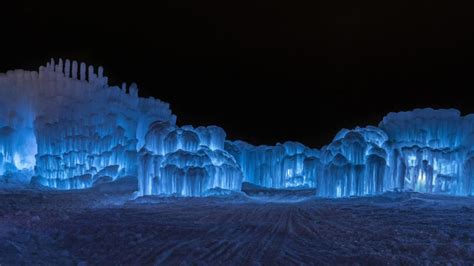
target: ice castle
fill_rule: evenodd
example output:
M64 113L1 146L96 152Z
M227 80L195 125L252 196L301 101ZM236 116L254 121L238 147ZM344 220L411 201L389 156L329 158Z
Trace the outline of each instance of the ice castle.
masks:
M462 116L456 109L434 110L429 108L389 114L376 126L360 127L350 130L342 129L329 144L319 149L313 149L296 142L287 142L273 146L255 146L245 142L226 140L225 130L216 126L178 126L168 104L157 99L139 97L136 85L109 86L102 67L97 68L73 61L60 59L56 62L52 60L37 71L14 70L0 75L0 176L4 179L21 179L60 189L77 189L90 187L99 182L107 182L126 176L136 176L139 180L139 195L161 194L166 195L199 196L216 187L229 190L240 190L243 181L270 188L307 187L316 188L320 197L338 197L376 194L389 190L409 190L431 193L443 193L455 195L472 195L474 191L474 115Z

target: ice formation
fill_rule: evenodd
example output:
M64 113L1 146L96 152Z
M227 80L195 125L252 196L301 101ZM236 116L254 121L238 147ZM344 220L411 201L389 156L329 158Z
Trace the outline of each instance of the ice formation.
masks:
M457 109L437 110L428 109L416 109L410 112L389 113L377 127L372 126L350 130L344 129L337 134L331 143L318 150L312 150L298 143L288 142L271 147L267 146L256 147L241 141L228 142L226 148L236 159L243 171L245 181L268 187L283 188L298 186L317 187L319 196L336 197L377 194L389 190L409 190L432 193L446 193L456 195L470 195L474 193L474 114L462 117Z
M470 195L474 193L474 174L473 170L474 154L474 115L461 116L459 111L452 109L447 110L417 109L411 112L389 113L378 126L386 132L390 140L386 148L389 154L391 170L389 172L389 179L393 181L395 186L423 192L446 192L457 195Z
M234 158L224 150L224 143L226 135L223 129L215 126L193 128L192 126L177 127L166 122L154 122L146 135L144 148L140 151L138 176L141 195L162 194L172 194L188 196L201 196L208 190L217 187L230 190L240 190L242 179L242 173Z
M171 112L168 104L152 98L148 99L138 97L137 87L133 83L128 89L124 83L121 88L108 86L101 66L96 73L93 66L86 67L84 63L60 59L57 63L53 60L44 67L40 67L38 71L15 70L0 75L0 173L34 170L37 180L44 185L63 189L82 188L91 186L94 181L104 176L114 179L120 176L136 173L137 144L144 143L145 133L150 123L157 120L175 123L176 118Z
M238 161L244 174L244 180L262 186L276 188L301 187L315 187L319 189L319 195L324 196L337 197L355 195L375 194L383 190L383 179L385 175L387 154L381 146L389 139L381 129L374 127L366 128L357 128L353 130L341 130L330 144L319 150L309 148L300 143L288 142L274 146L253 146L247 143L239 141L227 143L227 149Z
M287 142L273 146L254 146L242 141L229 142L229 140L226 144L226 150L232 154L241 167L244 177L244 181L250 182L260 186L276 188L296 187L307 186L314 187L315 185L319 161L319 151L314 149L309 148L300 143L294 142Z
M53 60L37 72L20 70L10 71L0 77L0 175L8 176L21 171L34 172L36 181L47 186L63 189L74 189L90 187L94 182L105 179L113 180L121 176L132 175L140 177L140 194L145 195L154 193L190 196L198 196L208 189L217 187L228 189L239 190L242 179L242 172L232 156L224 151L225 131L215 126L193 128L189 126L179 128L175 125L176 117L172 114L168 104L152 98L140 98L135 83L128 88L124 84L120 87L109 87L101 66L96 73L93 67L74 61L60 59L57 63Z
M319 196L334 197L375 194L394 189L458 195L474 194L474 115L461 116L458 110L416 109L410 112L390 113L376 127L372 126L341 130L329 144L319 149L313 149L296 142L287 142L273 146L255 146L243 141L228 141L222 128L215 126L202 127L178 126L168 104L156 99L139 97L136 85L118 87L109 85L101 67L97 69L75 61L52 61L37 71L14 70L0 75L0 177L7 180L31 178L44 185L61 189L74 189L90 187L96 182L114 180L123 176L137 176L139 183L139 195L162 194L166 195L201 196L213 189L239 190L243 181L270 188L311 187L316 188Z

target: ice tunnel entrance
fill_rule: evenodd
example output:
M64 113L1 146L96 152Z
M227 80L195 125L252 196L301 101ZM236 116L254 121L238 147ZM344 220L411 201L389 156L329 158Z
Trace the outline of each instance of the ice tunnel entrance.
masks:
M11 110L5 113L8 115L0 117L0 175L10 174L11 175L20 172L30 178L33 173L36 162L37 145L33 127L33 120L32 115L27 112L15 111Z
M27 132L28 138L25 139L25 143L20 147L19 151L14 153L13 158L13 162L15 166L18 170L34 170L36 163L36 159L35 157L37 153L37 147L36 138L33 132Z

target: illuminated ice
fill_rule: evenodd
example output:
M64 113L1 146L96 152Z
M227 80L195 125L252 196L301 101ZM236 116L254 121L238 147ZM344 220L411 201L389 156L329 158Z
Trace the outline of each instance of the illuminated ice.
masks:
M458 111L453 109L446 110L416 109L410 112L389 113L377 127L357 128L353 130L341 130L336 136L332 143L322 148L320 154L322 171L317 180L320 195L333 197L376 194L394 189L401 190L409 190L432 193L444 193L456 195L470 195L474 193L473 157L474 131L474 116L470 115L462 117Z
M254 146L241 141L226 142L226 150L234 156L242 169L245 181L268 187L283 188L298 186L316 187L320 196L335 197L376 194L391 190L409 190L432 193L446 193L456 195L469 195L474 193L474 115L461 117L458 110L417 109L411 112L391 113L385 117L378 127L371 126L363 128L358 127L352 130L343 129L335 137L331 143L318 150L308 148L298 143L288 142L274 146Z
M458 195L470 195L474 193L474 176L472 172L472 157L474 145L474 115L461 116L459 111L454 109L442 110L419 109L409 112L389 113L378 126L387 133L391 141L386 146L390 159L389 163L391 167L389 176L390 186L424 192L440 192Z
M161 194L159 195L204 196L208 190L218 187L222 189L235 190L240 190L242 179L242 172L235 160L230 154L223 150L225 138L225 133L221 128L214 126L194 128L190 126L180 128L165 122L156 122L151 125L146 137L145 147L140 151L138 176L139 182L139 195Z
M103 69L99 66L97 74L92 66L88 67L83 63L60 60L56 64L53 60L37 72L20 70L10 71L0 76L0 174L25 169L34 169L37 180L44 185L65 189L89 187L97 178L106 175L115 178L126 175L136 175L137 145L143 143L146 130L152 121L160 120L175 123L176 118L171 112L168 104L152 98L146 99L138 97L136 85L120 88L107 86L107 77L103 76Z
M236 160L241 167L244 175L244 181L253 183L262 186L274 188L300 187L305 186L313 187L316 185L317 171L317 165L319 165L319 151L311 149L298 142L287 142L273 146L254 146L242 141L236 141L234 142L226 142L226 150L235 157Z
M139 97L136 84L118 86L109 86L103 69L68 60L51 61L37 71L14 70L0 75L0 180L29 180L33 175L35 181L47 186L63 189L84 188L125 176L136 176L139 181L139 195L161 194L165 195L202 196L217 188L225 190L239 190L243 181L270 188L288 188L309 187L316 188L319 196L336 197L370 195L392 190L410 190L429 193L443 193L455 195L474 195L474 115L461 116L460 112L454 109L434 110L430 108L387 114L378 126L358 127L352 130L342 129L329 144L319 149L314 149L297 142L287 142L273 146L255 146L243 141L226 141L226 132L218 126L198 127L178 126L168 104L156 99Z

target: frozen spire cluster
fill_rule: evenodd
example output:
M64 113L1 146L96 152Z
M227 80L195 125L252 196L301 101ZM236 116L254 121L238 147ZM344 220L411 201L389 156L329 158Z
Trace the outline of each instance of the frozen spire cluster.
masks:
M227 142L226 148L238 161L244 174L246 181L267 187L279 188L300 187L317 187L320 196L339 197L345 196L375 194L383 191L383 179L385 175L387 155L385 150L381 147L388 139L387 135L380 129L375 127L366 128L357 128L353 130L341 130L330 144L319 150L309 148L300 143L294 142L287 142L273 146L254 146L241 141Z
M454 109L443 110L423 109L417 109L411 112L389 113L378 126L386 132L390 141L386 145L390 161L388 162L390 166L389 176L396 186L422 192L446 192L457 195L474 195L474 115L461 116L459 111Z
M385 187L393 189L395 187L390 185L385 180L387 168L387 152L383 147L388 139L386 134L378 128L374 127L367 127L365 128L357 128L353 130L342 130L337 134L332 143L322 148L321 152L320 161L322 165L322 169L319 174L318 185L321 195L332 197L337 197L357 195L367 195L381 193Z
M82 188L91 186L93 182L102 177L113 179L123 175L136 174L137 145L144 142L145 133L150 123L157 120L175 123L176 118L171 112L168 104L155 99L139 98L136 85L117 87L109 87L101 66L96 73L94 67L74 61L60 59L57 63L53 60L38 71L15 70L0 75L0 161L0 174L25 169L33 169L38 180L45 185L63 189Z
M313 149L296 142L287 142L273 146L255 146L245 142L227 140L223 129L216 126L201 127L178 126L168 104L156 99L139 97L136 85L118 87L109 85L102 69L73 61L60 59L57 63L53 60L36 71L13 70L0 75L0 177L30 177L44 185L61 189L75 189L93 186L95 182L109 181L125 176L137 176L139 183L139 195L162 194L166 195L201 196L216 187L232 190L240 190L243 181L272 188L316 187L319 196L338 197L376 194L395 189L458 195L474 195L474 115L461 116L458 110L416 109L410 112L390 113L376 126L341 130L329 144L319 149Z
M313 150L298 143L288 142L271 147L267 146L256 147L241 141L227 142L226 149L234 156L244 172L244 180L268 187L281 188L300 186L317 187L319 196L332 197L356 196L376 194L389 190L410 190L431 193L446 193L456 195L474 195L474 115L461 116L459 111L453 109L443 110L435 110L428 108L404 112L387 114L377 128L372 126L350 130L344 129L337 134L331 143L318 150Z
M232 155L224 151L224 143L226 135L222 128L214 126L193 128L192 126L177 127L166 122L156 122L151 125L146 137L145 147L140 151L138 176L140 192L141 195L163 194L171 194L189 196L202 196L207 190L217 187L232 190L240 190L243 177L242 172Z
M275 188L299 187L303 186L316 187L316 178L319 161L319 150L311 149L298 142L287 142L273 146L254 146L242 141L236 141L232 142L228 141L226 144L226 149L236 160L241 167L244 176L244 180L261 186Z

